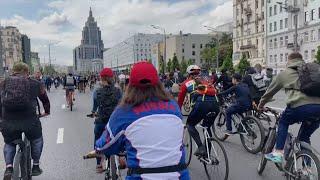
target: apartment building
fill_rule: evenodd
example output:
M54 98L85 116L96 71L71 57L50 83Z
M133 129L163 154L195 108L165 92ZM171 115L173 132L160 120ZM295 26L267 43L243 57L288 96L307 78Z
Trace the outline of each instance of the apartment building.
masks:
M265 59L266 53L265 48L266 50L265 36L266 38L266 27L265 23L266 21L265 14L266 4L265 6L266 1L262 0L233 0L233 20L234 24L233 33L233 59L235 64L239 63L240 59L245 56L250 61L251 65L260 64L265 65L266 63Z

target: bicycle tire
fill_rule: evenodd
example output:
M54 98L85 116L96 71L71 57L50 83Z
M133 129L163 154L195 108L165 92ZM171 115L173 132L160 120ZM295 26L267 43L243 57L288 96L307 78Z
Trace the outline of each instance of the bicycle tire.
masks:
M260 121L260 120L253 116L247 116L243 118L242 122L248 126L246 127L250 127L248 125L248 121L250 120L254 122L257 126L258 125L259 132L261 139L257 147L255 148L250 148L246 143L245 139L245 135L244 134L240 134L240 136L241 142L243 146L246 150L248 152L252 154L255 154L261 151L262 150L265 137L265 133L264 128Z
M111 180L116 180L118 179L117 170L115 159L115 158L114 154L112 157L111 155L109 159L110 163L109 161L110 165L110 170Z
M29 140L25 139L25 149L23 155L23 156L25 159L25 161L23 161L25 169L25 174L24 178L21 179L24 180L30 180L32 179L31 160L31 145Z
M220 135L216 133L219 131L223 131L221 130L217 130L220 129L225 125L225 114L222 112L220 112L217 117L212 127L212 130L214 135L217 139L221 141L225 141L228 137L227 135L223 133L223 136L222 134ZM223 124L219 125L220 122L224 122Z
M185 161L186 165L189 166L191 162L192 156L192 140L191 136L188 131L187 127L185 127L184 132L183 147L184 145L185 157L186 158Z
M14 163L13 168L14 168L13 172L12 177L12 180L20 180L20 167L21 157L22 155L20 149L16 152L16 154L14 158ZM3 179L6 180L11 180L11 178L8 177L8 179Z
M258 168L257 171L258 169L258 174L261 175L262 175L263 172L266 166L267 162L267 160L264 155L271 152L275 144L276 140L276 131L275 129L271 129L267 140L264 147L263 148L261 155L261 158L259 162Z
M316 166L317 172L317 176L318 178L316 179L320 179L320 161L316 155L312 152L308 150L302 149L304 150L299 151L296 155L297 158L295 159L297 160L300 158L298 157L307 156L313 160ZM287 166L290 173L295 174L295 172L293 172L294 168L293 169L295 161L294 158L290 158L288 162L288 166ZM287 180L294 180L297 179L292 177L288 175L287 175Z
M183 107L185 112L189 113L191 110L190 104L188 100L185 100L183 104Z
M222 158L225 163L225 175L222 176L224 177L218 178L218 174L220 173L216 172L212 173L212 175L211 177L208 171L208 165L205 163L203 163L204 168L207 176L208 176L208 179L212 179L212 178L216 180L227 180L229 175L229 166L227 154L225 149L222 144L222 143L217 140L213 138L210 138L209 142L210 142L211 151L213 151L212 148L213 146L216 149L219 147L220 148L222 152L223 158ZM222 165L220 163L217 165L209 165L212 166L218 166ZM216 143L216 145L213 145L213 143ZM211 154L210 152L210 156L211 158ZM214 151L216 152L218 151Z

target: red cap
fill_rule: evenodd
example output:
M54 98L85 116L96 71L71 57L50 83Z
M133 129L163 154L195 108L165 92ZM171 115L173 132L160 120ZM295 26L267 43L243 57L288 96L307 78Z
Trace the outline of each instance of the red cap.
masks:
M109 68L105 68L100 72L100 76L103 77L113 77L113 71Z
M129 82L130 85L138 87L143 87L145 86L145 82L142 82L142 80L149 81L151 85L155 86L156 85L158 84L159 80L158 74L156 69L151 63L144 61L134 64L131 70Z

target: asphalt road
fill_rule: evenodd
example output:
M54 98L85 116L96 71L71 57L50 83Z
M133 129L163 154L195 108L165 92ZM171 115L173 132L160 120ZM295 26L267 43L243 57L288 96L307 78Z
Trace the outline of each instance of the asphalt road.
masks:
M51 101L52 113L49 117L41 119L43 128L44 142L45 140L43 155L41 161L41 166L45 172L41 176L33 178L36 180L102 180L104 176L95 174L95 160L83 160L82 156L93 148L93 120L85 116L90 112L91 102L91 93L81 94L77 93L74 111L72 112L65 108L64 91L60 89L53 90L48 94ZM239 136L233 136L223 143L228 155L230 166L230 174L229 179L234 180L271 180L284 179L281 173L277 171L271 163L269 163L263 176L258 176L256 170L259 159L259 154L255 155L247 153L241 144ZM192 179L199 180L207 179L202 166L194 157L189 168ZM276 101L271 104L274 107L283 108L285 105L285 96L281 93L276 96ZM316 132L312 139L314 143L314 147L320 150L320 142L315 140L320 138L319 132ZM3 174L5 166L2 154L0 157L0 174ZM3 140L0 136L0 149L3 150Z

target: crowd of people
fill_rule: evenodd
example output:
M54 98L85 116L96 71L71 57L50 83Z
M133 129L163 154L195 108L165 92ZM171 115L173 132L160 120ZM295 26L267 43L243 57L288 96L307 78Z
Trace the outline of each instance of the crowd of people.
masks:
M310 143L310 137L319 127L319 120L311 123L303 123L308 119L320 116L320 94L311 95L301 90L299 67L305 64L300 53L293 53L289 55L287 68L276 76L272 77L272 69L264 68L260 65L247 68L245 74L231 73L226 70L222 70L221 74L212 73L211 75L205 70L196 65L191 65L186 69L187 77L178 69L166 75L159 75L155 67L150 62L139 62L134 64L130 72L123 72L117 75L109 68L105 68L99 73L100 84L93 92L92 99L92 107L90 117L95 117L94 128L94 150L97 154L96 169L97 173L102 173L104 169L102 162L103 158L126 151L126 164L129 173L126 179L159 179L160 175L162 179L190 179L188 170L185 164L185 150L182 143L184 127L181 109L188 93L190 97L192 108L185 125L198 147L194 154L200 157L205 157L206 151L196 126L211 111L216 117L220 111L220 102L225 96L234 95L235 102L226 109L226 127L225 134L230 136L235 133L232 128L231 118L233 114L245 112L253 108L263 110L266 103L270 101L277 92L284 89L288 97L287 106L281 117L277 137L275 150L265 156L268 160L278 163L283 161L283 151L289 125L303 121L302 130L298 140ZM36 114L37 96L45 106L45 112L42 116L50 115L50 102L37 74L34 79L28 78L28 69L22 62L14 66L14 74L8 78L0 85L2 109L1 130L5 140L4 152L6 165L5 177L10 177L13 170L12 165L15 152L15 147L12 141L20 137L22 131L31 140L33 165L32 171L33 175L40 175L42 171L39 166L39 162L43 145L40 117ZM76 86L82 81L71 74L69 75L75 83L71 86ZM211 120L203 122L205 126L211 127L214 122L215 117ZM10 92L10 88L17 86L21 87L21 91ZM68 76L60 78L65 86L68 82ZM97 81L97 77L83 78L92 82ZM9 97L1 95L4 93L17 93ZM17 98L30 100L31 103L18 101ZM34 126L23 124L30 121L37 125ZM212 136L211 128L207 132ZM21 107L28 107L26 111Z

